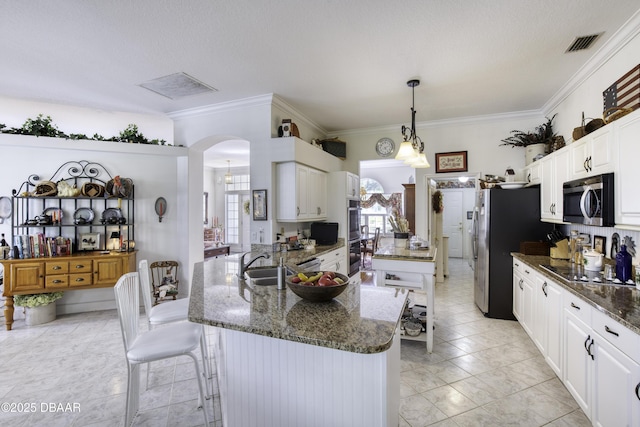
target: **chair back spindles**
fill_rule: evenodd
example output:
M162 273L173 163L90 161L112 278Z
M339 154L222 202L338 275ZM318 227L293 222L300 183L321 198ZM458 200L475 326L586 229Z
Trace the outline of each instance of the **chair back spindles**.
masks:
M119 315L123 337L125 344L125 353L130 349L131 345L135 340L139 331L139 306L138 275L137 271L125 274L119 279L114 288L116 304Z

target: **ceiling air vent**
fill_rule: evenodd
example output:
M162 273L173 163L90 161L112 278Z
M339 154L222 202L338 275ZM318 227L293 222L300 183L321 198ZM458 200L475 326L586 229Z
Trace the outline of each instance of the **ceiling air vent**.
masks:
M567 48L566 53L571 52L579 51L588 49L603 33L599 33L599 34L577 37L569 47Z
M179 72L142 83L139 86L171 99L177 99L200 94L217 92L217 89L203 83L183 72Z

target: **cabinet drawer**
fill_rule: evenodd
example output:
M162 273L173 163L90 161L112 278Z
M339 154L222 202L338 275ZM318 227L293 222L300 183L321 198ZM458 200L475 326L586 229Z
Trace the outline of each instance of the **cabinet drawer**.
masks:
M611 318L597 310L593 310L592 319L592 329L620 350L640 364L640 355L637 354L640 347L640 336Z
M87 272L89 273L69 274L69 286L74 287L87 286L92 285L92 272Z
M593 311L591 305L590 305L582 299L572 294L568 291L565 291L563 298L563 306L566 311L571 313L582 321L588 326L591 326L591 312Z
M45 269L46 275L54 275L67 274L69 270L69 263L66 261L59 261L54 262L45 262Z
M68 288L69 284L69 276L65 274L59 275L47 275L45 279L45 288L50 289L61 289Z
M73 274L80 273L92 273L92 264L91 260L77 260L69 262L69 273Z

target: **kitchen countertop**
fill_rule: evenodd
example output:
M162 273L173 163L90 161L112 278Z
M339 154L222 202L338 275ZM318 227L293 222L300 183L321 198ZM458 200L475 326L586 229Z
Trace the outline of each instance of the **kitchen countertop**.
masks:
M269 249L260 250L253 246L251 253L245 255L245 262L247 262L255 256L265 252L269 253L270 259L261 258L255 261L249 268L265 268L278 266L280 258L284 258L285 265L295 270L298 263L304 262L321 255L328 253L345 246L344 239L340 238L336 244L332 245L317 245L312 249L293 250L277 252L273 252ZM233 255L237 263L238 254ZM262 245L266 248L270 248L270 246Z
M212 259L195 264L191 289L189 316L190 321L254 334L357 353L371 354L386 351L390 347L400 319L407 296L394 289L381 288L351 283L341 295L328 303L313 303L303 300L288 289L279 291L275 286L252 286L250 282L237 277L238 254L226 257ZM256 262L258 268L277 264L278 256L266 260L261 259ZM306 257L295 256L293 252L282 253L289 265Z
M540 264L556 266L563 266L568 265L570 261L552 259L548 256L526 255L519 253L510 254L525 263L536 271L584 300L595 308L640 335L640 291L636 287L608 285L594 285L570 282L559 278L541 267Z
M375 252L374 257L379 258L414 261L434 262L436 255L436 248L413 250L396 247L392 244L380 248Z

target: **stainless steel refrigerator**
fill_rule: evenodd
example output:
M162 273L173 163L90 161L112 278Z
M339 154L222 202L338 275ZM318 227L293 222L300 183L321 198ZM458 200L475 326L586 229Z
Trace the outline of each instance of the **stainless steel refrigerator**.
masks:
M515 320L512 310L513 298L512 279L513 273L511 252L519 252L520 242L545 240L546 234L553 228L552 224L540 222L540 194L539 187L531 187L511 190L497 189L485 189L478 192L473 216L472 241L474 260L474 297L477 305L486 317Z

